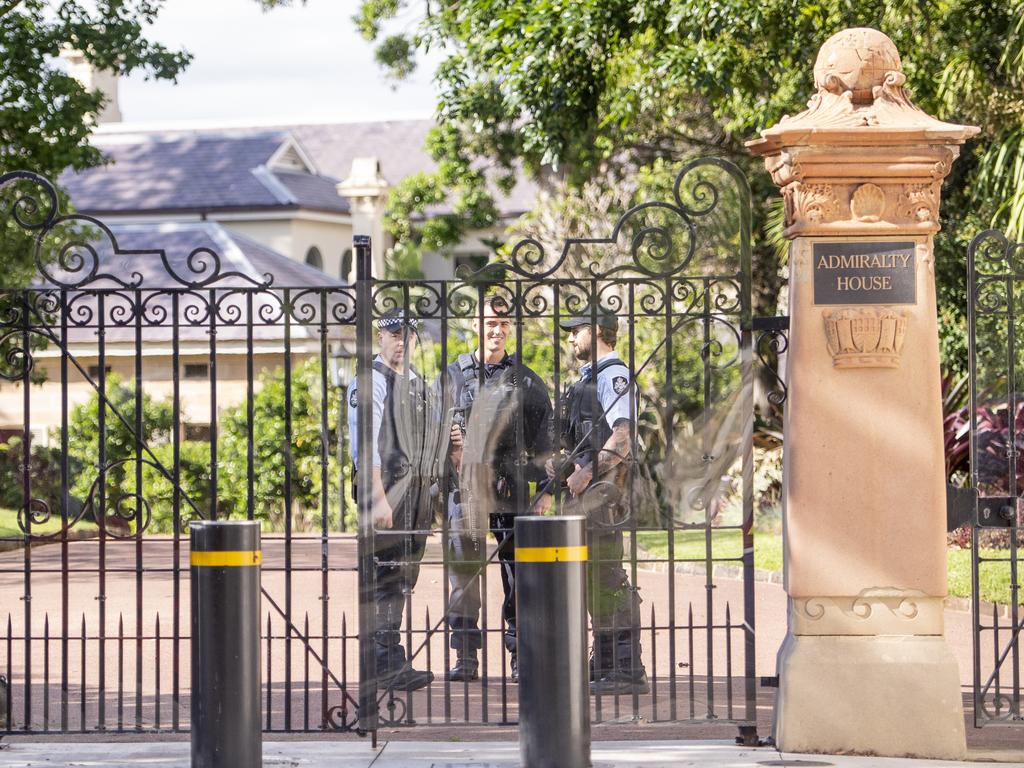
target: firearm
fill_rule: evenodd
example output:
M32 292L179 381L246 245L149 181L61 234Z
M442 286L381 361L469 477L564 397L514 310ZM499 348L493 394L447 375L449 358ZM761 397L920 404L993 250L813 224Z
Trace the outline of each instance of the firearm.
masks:
M536 490L538 496L543 493L550 492L554 493L554 490L564 485L570 475L575 471L576 467L575 458L563 451L553 457L555 472L554 476L545 480L538 484Z
M453 407L451 410L451 421L454 426L458 426L464 438L465 437L467 424L466 413L466 408L462 407Z

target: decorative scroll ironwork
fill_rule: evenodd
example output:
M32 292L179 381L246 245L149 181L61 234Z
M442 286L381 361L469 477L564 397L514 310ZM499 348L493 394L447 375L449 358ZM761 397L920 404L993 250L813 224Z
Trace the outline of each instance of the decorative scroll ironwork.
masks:
M467 282L505 277L539 281L575 273L590 279L603 280L630 273L647 278L668 278L681 274L691 266L700 244L700 222L720 213L723 192L718 185L702 176L702 172L714 169L727 175L735 186L731 193L736 195L735 217L739 220L736 232L743 241L736 245L740 253L749 248L750 189L746 178L737 166L722 158L700 158L687 163L677 175L673 187L673 200L666 202L644 202L634 206L620 216L607 237L582 237L565 239L555 257L549 255L543 243L535 238L524 238L511 247L507 261L489 264L477 271L463 274ZM588 252L596 246L617 246L628 256L619 263L603 264L595 257L575 265L569 264L573 253ZM657 214L665 220L657 222L647 220Z
M143 275L136 271L131 272L127 280L114 273L101 271L101 259L97 244L107 243L115 256L159 255L165 275L180 286L194 289L214 287L230 279L236 279L254 287L269 288L274 279L266 274L261 281L235 270L224 270L221 255L209 247L194 248L184 259L188 273L180 273L172 265L165 250L134 250L121 248L114 233L99 219L85 214L64 214L60 212L58 191L51 181L35 172L15 171L0 175L0 191L27 183L35 188L36 192L17 191L7 213L24 230L33 233L35 263L40 274L49 284L66 289L80 289L114 284L123 288L144 288ZM73 236L65 242L59 235L59 228L66 228Z

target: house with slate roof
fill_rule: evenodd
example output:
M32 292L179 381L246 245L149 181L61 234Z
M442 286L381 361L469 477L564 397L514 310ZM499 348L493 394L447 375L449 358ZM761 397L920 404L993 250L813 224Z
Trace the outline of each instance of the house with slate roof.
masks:
M72 363L68 365L68 408L91 398L100 379L99 329L103 335L102 372L132 382L139 361L145 391L156 400L171 399L175 387L174 367L176 362L183 436L187 439L207 439L215 416L210 404L215 401L218 409L245 401L250 360L254 379L263 371L283 367L286 355L294 366L322 351L317 307L298 307L292 315L311 318L311 322L283 322L282 301L287 295L299 305L305 289L341 289L344 283L307 264L293 260L212 220L191 222L121 223L109 226L113 241L101 236L90 242L96 256L99 279L89 284L95 288L117 288L118 284L101 276L109 275L139 283L138 298L131 289L100 294L74 291L67 294L67 325L64 341ZM34 441L45 443L61 421L61 349L53 344L33 354L34 370L45 375L45 382L31 392L31 429ZM217 281L216 335L211 340L208 291L183 291L177 276L194 279L214 264L206 257L206 267L188 262L190 255L212 253L219 256L219 272L226 277ZM25 404L19 383L0 385L0 438L21 434ZM247 307L245 295L231 293L231 288L248 288L265 283L268 275L274 275L273 290L248 292L253 306ZM333 319L327 327L328 344L339 348L344 330ZM146 324L136 329L132 300L142 305ZM341 290L325 295L332 306L352 293ZM319 304L320 293L311 293L313 305ZM216 368L210 364L213 351Z
M158 252L181 274L189 272L184 261L197 249L210 249L220 256L225 268L260 279L269 273L275 286L333 287L353 282L352 235L371 234L375 275L384 276L390 239L383 226L388 190L409 176L435 167L423 145L433 122L426 120L250 126L133 126L121 123L116 109L96 128L91 139L109 161L100 167L62 173L57 183L68 192L76 212L96 217L109 227L121 251L151 251L149 255L115 253L103 243L97 244L101 268L120 274L143 273L147 288L174 287ZM259 328L251 353L237 330L217 328L216 375L212 376L208 330L184 325L179 329L178 372L186 438L203 439L216 415L210 409L212 379L216 379L218 409L246 398L248 354L252 355L253 375L281 366L287 350L282 326ZM143 359L144 388L156 398L169 396L174 381L170 340L149 327L138 345L132 328L105 329L104 370L133 379L136 357ZM427 279L447 279L461 263L478 266L491 254L486 240L501 236L505 226L532 206L536 188L523 179L509 195L496 198L503 219L494 229L471 232L450 254L427 254L420 267ZM41 442L61 420L59 351L47 350L37 354L36 365L48 374L42 392L33 392L31 430ZM68 349L93 380L100 369L96 329L69 329ZM18 385L0 387L0 438L22 432L23 402ZM318 331L295 323L288 331L287 352L294 364L321 352ZM69 407L90 397L95 388L73 368L69 375ZM329 336L331 354L350 354L355 345L341 336L352 329L334 328ZM95 297L82 296L83 311L98 311ZM116 104L116 77L106 87L115 89L111 103ZM442 204L432 214L449 212Z
M58 179L78 211L111 223L215 221L282 254L346 281L352 277L351 243L353 234L369 234L373 238L375 274L384 275L387 249L393 244L382 223L389 189L412 174L433 170L434 164L423 147L432 122L423 120L362 123L301 124L264 127L198 128L176 127L137 129L118 123L99 125L91 141L108 157L108 164L78 172L68 171ZM493 229L473 232L449 254L427 254L420 268L429 279L449 278L459 263L480 261L491 253L485 241L500 236L505 226L531 207L536 189L525 180L497 200L503 221ZM441 205L434 214L449 212Z

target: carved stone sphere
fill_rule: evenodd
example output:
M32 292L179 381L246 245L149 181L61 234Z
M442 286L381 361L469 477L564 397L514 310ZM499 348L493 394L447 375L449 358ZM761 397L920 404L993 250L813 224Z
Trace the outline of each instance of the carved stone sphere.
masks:
M871 103L874 98L874 88L882 85L887 73L903 71L899 54L891 39L880 31L870 28L850 28L833 35L821 47L814 67L815 83L816 88L838 94L849 92L854 103Z

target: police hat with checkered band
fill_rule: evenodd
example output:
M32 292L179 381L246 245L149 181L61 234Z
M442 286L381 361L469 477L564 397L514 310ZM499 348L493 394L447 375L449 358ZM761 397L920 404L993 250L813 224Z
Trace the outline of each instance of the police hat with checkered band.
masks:
M399 308L393 308L388 310L378 319L376 324L378 329L382 331L395 332L400 330L404 326L414 331L418 329L418 320L410 315L406 310Z

